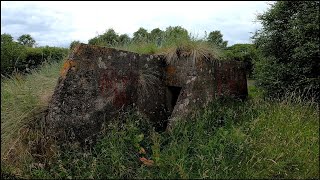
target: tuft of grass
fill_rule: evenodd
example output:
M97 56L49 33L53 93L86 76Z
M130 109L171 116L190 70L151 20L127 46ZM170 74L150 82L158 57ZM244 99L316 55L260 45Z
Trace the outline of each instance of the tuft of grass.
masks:
M143 68L139 69L138 89L138 93L140 97L147 96L145 95L149 95L152 93L149 91L155 92L157 87L161 83L160 80L160 72L151 67L141 67Z
M204 60L209 61L213 59L220 59L221 53L221 51L217 48L204 41L200 40L196 40L182 39L176 42L169 45L165 46L159 50L158 54L164 55L168 64L171 64L180 59L179 55L180 56L184 56L191 57L191 59L194 65L199 61Z
M179 59L178 54L184 55L192 57L193 64L200 60L221 59L223 55L222 51L217 47L203 40L194 38L177 38L167 40L160 46L153 42L133 42L119 46L113 46L116 48L124 50L138 53L149 54L157 54L165 56L168 63L172 63Z

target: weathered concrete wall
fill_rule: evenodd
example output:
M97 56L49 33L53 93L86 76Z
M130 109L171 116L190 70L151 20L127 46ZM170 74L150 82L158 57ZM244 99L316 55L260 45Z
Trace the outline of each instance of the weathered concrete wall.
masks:
M115 113L122 108L126 108L130 106L135 106L153 120L159 122L167 118L164 106L165 102L165 94L163 78L164 74L164 61L160 56L144 55L108 48L81 44L75 48L66 61L62 70L52 100L49 105L49 111L47 116L48 130L50 135L56 136L58 139L83 140L99 132L102 123L107 119L112 118ZM154 86L153 82L157 83L151 92L149 88ZM150 91L145 92L144 86Z
M49 111L47 117L47 121L49 134L55 136L59 139L63 139L83 141L93 136L100 131L102 123L112 118L120 109L132 107L137 107L140 112L151 120L160 129L165 128L168 117L171 117L169 124L170 128L177 117L185 117L192 111L194 107L202 107L214 99L220 96L226 96L239 97L243 98L247 96L247 88L245 70L243 64L239 62L230 61L224 62L211 59L199 59L195 60L191 57L187 55L182 56L178 59L167 64L164 56L150 55L145 55L103 47L80 44L70 54L62 69L61 74L52 99L49 105Z
M171 115L172 121L176 117L180 117L188 114L192 110L193 106L199 107L203 106L208 102L213 99L214 92L215 90L213 73L211 69L213 68L210 61L205 61L199 60L195 61L192 57L181 57L180 59L171 63L167 66L166 71L167 76L166 81L167 85L174 86L182 87L179 97Z
M245 68L243 62L231 61L222 61L206 58L195 60L191 57L182 57L177 61L173 62L166 67L166 73L167 75L166 84L172 86L177 86L182 87L182 89L169 121L169 128L171 128L177 119L177 117L182 118L186 117L191 111L197 108L206 106L208 103L214 99L224 96L239 98L244 98L248 95Z
M247 83L246 72L244 63L237 61L216 61L214 67L215 86L216 88L216 96L227 96L239 98L243 99L247 97L248 93L247 87Z

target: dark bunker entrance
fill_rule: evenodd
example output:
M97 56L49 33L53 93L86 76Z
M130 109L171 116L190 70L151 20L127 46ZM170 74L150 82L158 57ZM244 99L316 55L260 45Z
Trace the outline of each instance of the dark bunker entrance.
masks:
M174 106L175 106L181 91L182 87L174 86L168 86L167 97L167 101L168 113L168 117L170 117L174 108Z
M166 112L166 116L167 118L158 125L157 124L156 131L165 131L167 127L168 123L168 120L171 116L173 111L176 104L181 91L182 87L174 86L167 86L166 93L166 108L167 106Z

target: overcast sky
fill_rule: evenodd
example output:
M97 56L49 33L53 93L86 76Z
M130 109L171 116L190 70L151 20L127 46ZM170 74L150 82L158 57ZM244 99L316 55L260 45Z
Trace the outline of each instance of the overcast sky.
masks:
M74 2L68 1L52 2L11 2L1 1L1 33L9 33L16 39L23 34L29 34L35 39L39 46L47 45L68 47L73 40L78 40L84 43L88 43L88 40L98 35L103 33L109 28L113 28L117 33L122 34L126 33L131 37L134 32L140 27L146 28L149 32L153 29L158 27L163 30L169 26L181 26L187 29L191 33L203 38L205 30L208 33L215 30L220 30L223 35L224 40L228 40L228 45L232 45L238 43L251 43L250 38L255 31L261 27L259 23L255 22L257 14L265 12L269 7L270 2L262 1L220 1L186 2L158 1L142 2L136 1L132 2L120 1L122 2L100 1Z

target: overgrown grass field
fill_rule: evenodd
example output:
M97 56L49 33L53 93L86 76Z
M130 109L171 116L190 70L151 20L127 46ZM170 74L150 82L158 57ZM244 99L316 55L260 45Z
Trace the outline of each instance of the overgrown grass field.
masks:
M254 81L249 81L249 96L247 100L243 101L228 99L221 99L210 104L204 109L200 109L181 121L171 132L156 132L148 121L139 116L135 111L126 112L120 115L104 128L96 145L89 149L84 150L76 144L69 145L64 147L57 147L52 143L46 143L41 136L42 123L41 118L37 118L46 108L58 79L62 62L44 65L41 69L23 77L18 75L2 80L1 85L1 172L7 176L13 173L16 177L31 178L186 178L303 178L319 178L319 105L313 102L304 101L293 95L289 95L281 99L271 100L262 98L262 92L254 86ZM143 156L148 163L141 163Z

